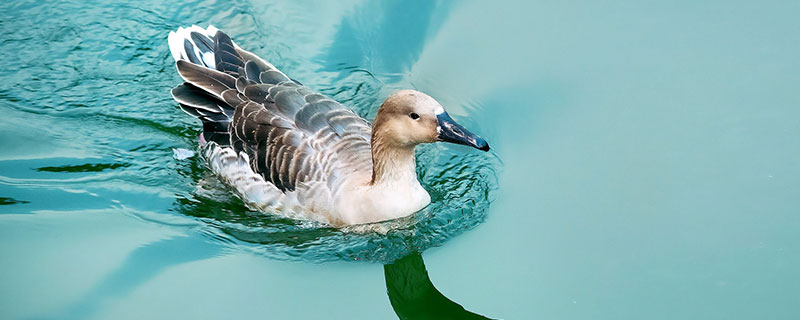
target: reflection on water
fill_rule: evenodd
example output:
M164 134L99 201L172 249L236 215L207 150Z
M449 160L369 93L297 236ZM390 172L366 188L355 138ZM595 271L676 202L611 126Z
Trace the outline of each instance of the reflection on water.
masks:
M22 200L18 200L13 198L5 197L0 197L0 205L5 205L22 204L29 203L28 201Z
M435 32L439 25L446 17L451 3L432 1L395 1L367 2L357 6L352 14L344 17L333 38L332 44L320 58L331 63L322 70L335 72L343 76L348 74L343 66L355 66L366 69L388 82L403 81L403 76L418 59L424 47L426 38Z
M388 297L395 312L400 319L489 319L486 317L466 310L461 305L449 299L436 289L430 279L421 254L417 252L413 252L408 255L392 263L384 265L384 273Z
M222 252L221 247L211 245L202 238L194 237L175 237L146 244L137 248L130 253L117 269L107 275L85 294L53 318L60 319L85 319L90 318L103 307L105 302L126 297L133 291L165 270L177 265L194 261L208 259L218 255Z

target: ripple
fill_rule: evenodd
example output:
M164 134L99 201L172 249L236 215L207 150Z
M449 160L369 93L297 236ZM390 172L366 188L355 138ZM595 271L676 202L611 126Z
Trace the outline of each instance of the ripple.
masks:
M500 163L493 153L455 153L447 147L429 145L418 149L418 174L423 185L431 194L432 204L412 216L390 221L337 229L305 221L297 221L250 210L210 173L198 181L198 188L194 195L177 201L176 210L180 213L200 218L234 239L244 242L244 249L276 259L321 262L340 260L376 262L384 263L393 261L415 251L420 252L432 247L439 246L454 237L477 226L487 218L487 212L497 186L496 166Z
M374 4L354 11L360 2L315 7L325 21L308 21L308 7L289 2L278 4L189 0L179 4L125 1L87 6L82 1L69 0L52 3L29 1L0 3L1 30L9 37L0 41L6 54L0 57L0 62L9 67L0 71L6 85L0 92L5 151L0 152L0 186L17 193L5 195L32 201L25 208L49 209L62 204L30 197L35 192L61 195L77 207L93 200L94 206L123 205L134 210L157 212L145 220L170 225L173 218L180 217L196 221L211 241L279 259L321 262L336 260L388 262L412 252L437 246L483 222L497 184L497 155L448 146L430 145L418 148L418 176L433 199L428 207L415 215L394 221L340 229L253 212L212 176L198 157L178 162L172 158L172 148L192 148L201 129L196 120L181 113L171 98L168 90L180 82L165 40L168 32L180 25L213 23L227 31L240 45L260 55L306 85L349 106L365 119L373 119L382 99L390 89L408 88L407 71L420 52L422 40L430 33L433 4L422 4L428 14L424 26L405 21L403 26L415 27L412 38L392 31L396 21L364 19L366 11L379 9ZM384 43L369 42L355 48L348 45L373 34L360 31L378 30L382 38L403 42L401 53ZM2 204L21 204L23 200L1 198ZM11 17L12 12L27 19Z

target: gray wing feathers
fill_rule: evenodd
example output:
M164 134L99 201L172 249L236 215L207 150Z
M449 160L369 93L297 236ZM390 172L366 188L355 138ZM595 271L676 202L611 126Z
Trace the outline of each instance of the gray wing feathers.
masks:
M185 112L200 119L203 124L203 136L206 141L213 141L222 144L228 144L230 140L228 130L234 110L229 105L222 103L213 96L198 88L190 84L182 84L172 89L171 93L173 97L179 104L181 109Z
M212 39L206 35L191 33L192 48L185 48L187 60L178 60L177 65L180 74L188 84L174 89L172 94L179 103L193 106L190 114L202 117L229 116L228 132L233 156L245 155L250 168L280 191L293 191L299 188L304 191L296 194L301 202L329 203L330 195L336 191L342 170L371 170L370 127L366 121L334 100L313 91L293 80L259 57L238 47L223 32L216 32ZM222 153L211 153L221 162ZM213 53L213 66L210 60Z
M197 116L198 113L202 115L211 114L219 114L223 113L222 107L217 103L213 97L211 97L202 90L191 85L181 84L171 90L172 97L181 105L190 106L195 110L187 111L191 114Z
M222 100L222 92L228 89L235 88L236 79L228 74L201 66L184 60L179 60L176 64L179 73L184 80L195 86L200 88L209 93Z
M296 87L288 84L286 85L282 85L274 86L268 90L268 97L273 101L275 106L284 114L290 117L294 117L298 110L306 104L303 93Z

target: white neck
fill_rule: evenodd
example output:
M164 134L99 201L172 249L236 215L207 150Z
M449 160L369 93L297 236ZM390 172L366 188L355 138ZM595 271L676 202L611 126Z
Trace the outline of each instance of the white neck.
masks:
M360 224L394 219L410 215L422 209L430 203L430 196L417 180L415 159L413 147L405 148L383 148L382 144L373 145L373 172L372 179L347 196L342 203L342 208L346 208L341 216L341 220L349 224Z
M409 215L422 209L430 203L430 197L426 190L422 187L417 178L414 147L392 148L388 147L384 148L379 144L373 146L373 176L368 193L372 201L375 212L383 220L393 219Z
M372 145L373 165L373 170L372 179L369 185L376 186L382 185L386 186L401 187L411 185L420 185L417 180L414 147L404 147L400 148L390 147L385 147L379 144Z

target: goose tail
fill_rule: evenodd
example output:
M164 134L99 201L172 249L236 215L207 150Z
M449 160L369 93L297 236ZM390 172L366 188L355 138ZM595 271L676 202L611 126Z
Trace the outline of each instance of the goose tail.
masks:
M196 26L171 31L168 38L169 47L179 73L186 82L172 90L172 96L180 105L183 111L202 120L204 128L204 141L215 142L221 146L227 146L231 144L229 129L236 109L244 100L240 97L245 96L245 88L252 84L259 84L263 90L283 82L299 82L292 80L268 62L236 45L228 35L213 26L204 29Z
M218 40L222 36L228 40L227 44L232 44L226 35L213 26L204 29L197 26L193 26L186 28L182 27L169 33L168 42L171 53L176 62L179 73L186 82L172 89L171 93L173 98L177 101L184 112L201 120L203 124L203 134L201 138L201 144L208 142L214 142L222 146L230 145L229 127L236 107L225 102L221 95L223 91L235 87L235 76L230 72L235 62L230 59L219 59L225 57L225 49L231 51L235 49L226 47L224 42L221 49Z
M208 68L216 70L214 51L214 38L219 31L215 26L210 26L205 29L194 25L187 28L180 27L175 31L170 31L168 38L168 42L171 53L176 62L182 60L188 61Z

